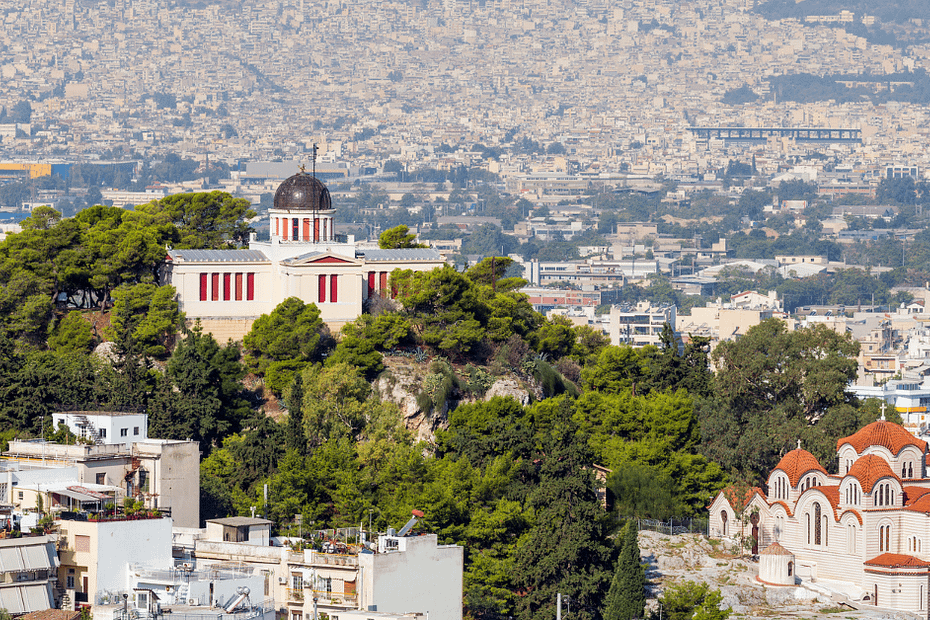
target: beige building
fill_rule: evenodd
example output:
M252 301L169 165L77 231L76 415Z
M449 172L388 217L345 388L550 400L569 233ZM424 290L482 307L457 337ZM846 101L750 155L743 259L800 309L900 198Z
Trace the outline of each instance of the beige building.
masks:
M242 339L256 318L271 311L289 296L316 304L324 321L335 329L361 315L365 302L375 294L390 295L387 278L396 269L431 270L444 264L441 254L433 249L383 249L362 247L352 237L335 234L335 213L328 190L316 177L300 172L284 181L275 194L274 207L269 210L270 241L251 240L248 250L169 250L165 268L164 282L176 287L181 310L189 320L200 320L203 328L221 341Z
M170 511L174 523L181 527L198 527L200 518L199 444L194 441L148 439L134 443L128 448L120 444L86 445L63 445L40 441L11 441L7 452L3 454L2 467L7 479L0 483L0 499L22 511L37 510L40 494L44 509L55 511L98 510L111 500L120 503L125 496L141 499L148 508Z

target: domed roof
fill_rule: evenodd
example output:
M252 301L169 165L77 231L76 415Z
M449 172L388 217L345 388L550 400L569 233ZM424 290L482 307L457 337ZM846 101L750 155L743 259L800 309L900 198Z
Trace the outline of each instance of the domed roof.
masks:
M798 447L784 455L775 468L783 471L788 475L790 484L792 487L796 486L803 475L811 470L815 470L827 475L826 471L819 463L816 458L809 452Z
M905 446L916 446L922 453L926 452L927 442L918 439L899 425L883 420L879 420L867 425L851 436L839 439L837 443L837 451L847 442L861 455L869 446L882 446L889 450L896 457Z
M282 182L275 193L273 205L275 209L294 210L306 210L315 211L332 209L330 193L324 184L313 176L304 172L300 172Z
M884 477L890 477L899 480L896 476L885 459L877 455L871 454L857 459L850 468L847 474L857 479L862 486L863 492L870 493L874 484Z

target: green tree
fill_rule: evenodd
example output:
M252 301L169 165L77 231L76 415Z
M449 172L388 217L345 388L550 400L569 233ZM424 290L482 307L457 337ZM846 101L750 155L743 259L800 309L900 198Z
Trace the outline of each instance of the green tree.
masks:
M722 597L719 590L711 590L707 583L685 582L668 586L659 601L663 616L671 620L727 620L732 612L731 608L721 609Z
M287 396L288 412L285 440L286 449L301 453L305 452L307 443L303 425L303 401L304 395L302 374L298 373L294 378Z
M157 286L148 282L134 285L124 285L113 291L114 304L111 313L111 324L108 334L116 343L122 353L135 353L158 357L166 356L174 341L176 333L183 321L183 315L178 308L175 289L170 286Z
M297 297L289 297L282 302L268 315L262 315L254 322L251 331L243 338L243 344L247 352L245 360L249 367L263 374L272 362L293 360L302 361L313 361L319 357L324 334L328 336L328 331L320 317L320 312L315 304L306 304Z
M528 504L536 513L535 525L521 540L516 551L514 563L517 574L517 585L527 593L520 600L519 617L525 620L550 620L555 614L556 593L570 596L579 611L572 611L575 619L594 620L600 615L604 595L610 579L611 549L606 545L605 514L598 500L592 473L586 467L591 461L582 441L575 438L574 429L558 427L541 438L540 450L536 455L538 462L538 483L527 498Z
M415 243L417 235L409 233L409 228L405 225L400 225L393 228L383 231L379 237L379 248L386 249L428 248L428 245L419 244Z
M638 540L637 520L627 520L621 535L622 543L614 574L607 595L603 614L604 620L629 620L643 618L646 600L645 585L646 587L645 569L641 562Z
M210 248L217 249L246 243L252 230L246 221L256 216L248 200L234 197L227 193L219 191L177 194L143 205L137 206L135 211L153 218L155 222L162 224L168 223L177 229L176 247L189 249Z
M59 320L57 325L48 339L48 345L50 349L63 353L88 353L93 346L94 340L91 325L83 317L80 311L71 311L66 316Z

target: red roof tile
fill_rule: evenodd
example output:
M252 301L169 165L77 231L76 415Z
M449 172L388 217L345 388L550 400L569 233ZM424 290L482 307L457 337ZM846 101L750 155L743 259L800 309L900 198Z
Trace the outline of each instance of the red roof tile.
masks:
M898 455L903 448L910 445L918 447L922 452L926 452L927 442L918 439L899 425L883 420L879 420L864 427L851 436L839 439L837 443L837 451L847 442L855 449L858 454L862 454L869 446L882 446L886 448L894 455Z
M740 510L748 504L757 493L765 500L765 495L762 489L758 487L752 487L745 490L742 498L739 497L739 492L735 486L729 486L721 490L733 509Z
M880 479L886 477L891 477L897 480L899 479L893 472L885 459L877 455L865 455L857 459L849 470L847 475L852 476L858 480L862 486L863 492L870 493L874 484Z
M773 506L777 504L782 506L786 511L787 512L787 516L793 516L793 512L791 507L785 502L780 500L771 503L770 506Z
M760 555L768 555L789 556L793 556L793 554L778 543L778 542L774 542L760 552Z
M804 474L814 470L827 474L826 470L822 467L813 455L805 450L799 448L789 452L783 456L775 468L783 471L788 475L790 484L793 487L797 486L799 481Z
M853 509L847 509L840 515L838 521L842 519L845 514L850 513L854 515L857 519L860 525L864 523L861 514L857 510Z
M904 509L909 511L925 513L926 514L930 514L930 495L925 494L911 503L905 505Z
M902 487L905 498L904 501L904 505L907 506L914 504L918 500L930 493L930 488L911 486Z
M902 567L911 568L930 567L930 563L909 555L889 553L885 553L865 562L865 565L872 566L879 566L891 568L895 568Z

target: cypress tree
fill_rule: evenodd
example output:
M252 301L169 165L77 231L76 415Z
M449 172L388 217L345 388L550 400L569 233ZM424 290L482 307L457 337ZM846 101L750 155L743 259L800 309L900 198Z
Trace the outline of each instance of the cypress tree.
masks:
M629 620L642 618L645 610L645 587L646 583L644 566L640 563L640 552L638 544L638 529L635 520L629 520L623 530L622 543L613 578L605 601L604 620Z
M304 454L306 450L306 440L303 427L303 414L302 410L304 393L302 382L302 375L299 370L295 375L292 383L288 400L288 414L286 432L286 439L285 443L288 450L295 450L300 454Z

